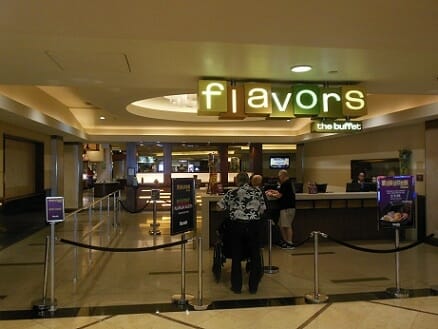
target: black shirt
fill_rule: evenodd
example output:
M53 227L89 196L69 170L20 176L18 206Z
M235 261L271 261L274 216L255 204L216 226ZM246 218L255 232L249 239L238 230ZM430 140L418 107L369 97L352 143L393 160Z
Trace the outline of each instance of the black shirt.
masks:
M292 186L293 182L290 178L289 179L282 183L280 187L279 191L282 195L282 196L279 200L280 209L296 208L295 207L295 194L294 190Z

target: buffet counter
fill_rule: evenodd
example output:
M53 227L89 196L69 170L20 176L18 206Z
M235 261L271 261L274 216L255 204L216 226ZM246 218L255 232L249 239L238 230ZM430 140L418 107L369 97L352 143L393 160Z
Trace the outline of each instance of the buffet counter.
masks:
M320 231L342 240L360 240L391 239L393 234L392 230L382 231L378 231L377 208L377 192L329 192L316 194L300 193L296 193L296 216L293 224L294 234L294 241L298 242L308 237L310 232L315 231ZM203 245L205 249L213 246L216 240L216 230L219 226L224 218L223 211L216 209L216 203L223 197L220 195L201 194L202 204L202 229ZM275 201L271 204L275 209Z

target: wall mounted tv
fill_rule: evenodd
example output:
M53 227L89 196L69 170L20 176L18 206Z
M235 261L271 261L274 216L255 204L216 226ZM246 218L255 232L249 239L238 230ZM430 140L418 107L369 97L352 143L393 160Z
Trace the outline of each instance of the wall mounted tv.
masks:
M271 169L288 169L290 166L290 157L288 156L270 156L269 163L270 170Z

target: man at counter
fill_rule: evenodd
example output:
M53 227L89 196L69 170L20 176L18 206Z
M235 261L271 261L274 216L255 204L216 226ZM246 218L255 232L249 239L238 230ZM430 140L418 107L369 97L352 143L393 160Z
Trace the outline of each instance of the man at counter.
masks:
M235 293L240 293L242 288L242 274L241 261L249 252L250 267L249 272L249 289L250 293L256 293L257 291L262 272L260 249L260 223L261 216L266 208L265 202L261 190L249 185L250 180L248 174L244 173L239 173L236 177L236 181L237 189L229 190L217 204L219 208L229 212L230 226L231 253L232 262L231 277L231 290Z
M365 191L365 173L363 172L359 172L358 176L354 179L353 179L351 183L347 184L347 192L361 192Z
M280 188L278 191L274 190L270 190L266 191L266 196L276 198L279 200L280 215L279 220L279 225L281 230L281 234L284 241L281 245L281 249L294 249L293 240L293 233L292 224L295 217L295 211L296 213L295 204L295 194L294 185L286 170L279 170L278 176L280 183Z

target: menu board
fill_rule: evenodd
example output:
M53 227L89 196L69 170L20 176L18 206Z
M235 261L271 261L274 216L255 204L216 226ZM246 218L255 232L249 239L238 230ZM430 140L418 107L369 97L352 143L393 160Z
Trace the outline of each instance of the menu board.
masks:
M55 223L64 221L64 197L46 197L46 221L49 223Z
M392 176L388 177L377 177L378 191L378 209L379 227L394 227L394 226L406 228L414 227L415 223L415 203L416 199L415 186L415 181L413 176Z
M195 185L195 180L191 178L173 178L171 191L172 196L171 201L171 235L180 234L189 231L194 230L196 212Z

